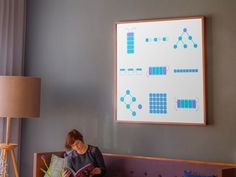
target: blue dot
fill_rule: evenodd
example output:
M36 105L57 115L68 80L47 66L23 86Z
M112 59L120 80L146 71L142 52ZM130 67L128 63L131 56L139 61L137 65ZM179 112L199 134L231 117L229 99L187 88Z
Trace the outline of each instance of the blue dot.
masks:
M174 47L175 50L177 47L176 43L173 47Z
M124 101L124 97L121 97L120 100L122 103Z
M160 112L158 109L157 111L158 115Z
M134 97L132 97L132 101L135 102L136 100L136 98Z
M150 110L149 113L152 113L152 110Z
M184 27L183 32L187 32L187 28L185 28Z
M163 41L166 41L168 39L165 37L163 37Z
M168 94L164 93L164 97L168 96L166 95Z
M144 40L147 42L149 42L149 39L147 38Z
M163 110L160 110L161 115L163 112Z
M132 112L132 116L136 116L136 112L134 112L136 111Z
M192 36L189 36L188 39L191 40L192 40Z
M154 38L154 41L157 42L159 40L156 38Z
M181 41L182 40L182 36L179 36L178 39L179 40Z
M187 44L184 44L184 48L187 48Z
M196 44L194 44L194 48L197 48L199 46Z
M153 113L156 113L156 110L153 110Z
M164 110L164 114L168 113L166 112L168 111Z
M130 90L126 90L126 94L129 95L130 94Z
M138 106L138 109L142 109L142 105L140 103Z
M149 97L152 97L152 94L150 92Z
M130 105L128 103L126 106L127 109L130 109Z
M176 69L174 69L175 74L176 73Z

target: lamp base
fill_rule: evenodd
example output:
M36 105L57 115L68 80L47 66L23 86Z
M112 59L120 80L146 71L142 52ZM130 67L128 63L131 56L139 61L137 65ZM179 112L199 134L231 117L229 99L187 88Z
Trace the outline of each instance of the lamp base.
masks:
M13 163L15 175L17 177L19 177L19 174L17 164L14 153L14 150L17 146L17 144L0 144L0 148L3 153L3 157L6 162L8 163L8 153L11 152L11 156ZM6 170L4 170L3 173L3 177L6 177Z

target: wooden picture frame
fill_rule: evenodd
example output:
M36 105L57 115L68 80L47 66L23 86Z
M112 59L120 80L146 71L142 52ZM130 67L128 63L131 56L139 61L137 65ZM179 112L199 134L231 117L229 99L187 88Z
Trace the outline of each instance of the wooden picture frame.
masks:
M198 17L174 18L151 20L124 21L115 23L114 28L115 39L114 44L114 116L115 122L132 123L170 124L191 125L206 125L206 90L205 77L206 70L205 63L206 58L205 51L205 38L204 15Z

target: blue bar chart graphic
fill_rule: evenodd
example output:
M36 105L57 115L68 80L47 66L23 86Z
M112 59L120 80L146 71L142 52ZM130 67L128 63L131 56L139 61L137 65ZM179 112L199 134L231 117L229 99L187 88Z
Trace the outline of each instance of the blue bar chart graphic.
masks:
M167 68L165 67L149 67L149 75L166 75L167 73Z
M197 108L196 104L197 106L196 102L197 104L196 100L192 99L194 100L190 99L178 99L177 102L177 108L180 109L196 109Z
M127 54L134 54L134 32L128 32L127 35Z

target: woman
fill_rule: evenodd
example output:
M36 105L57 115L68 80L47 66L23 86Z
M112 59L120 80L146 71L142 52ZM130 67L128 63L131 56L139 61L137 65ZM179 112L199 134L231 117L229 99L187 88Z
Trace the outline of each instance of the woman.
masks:
M103 177L105 173L106 170L102 154L98 147L93 146L89 145L86 144L83 139L83 135L78 131L74 129L68 133L66 137L65 143L65 147L69 150L72 150L68 155L66 158L67 160L67 166L76 172L82 168L84 169L88 167L87 166L91 165L92 166L89 170L86 175L90 177ZM66 169L63 175L63 177L70 177L71 173L72 173L70 170Z

